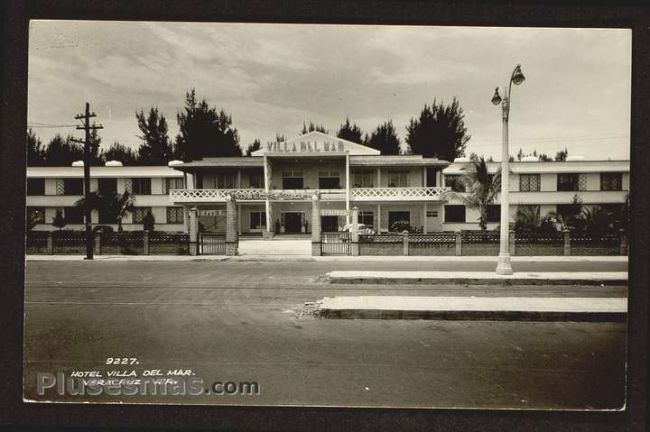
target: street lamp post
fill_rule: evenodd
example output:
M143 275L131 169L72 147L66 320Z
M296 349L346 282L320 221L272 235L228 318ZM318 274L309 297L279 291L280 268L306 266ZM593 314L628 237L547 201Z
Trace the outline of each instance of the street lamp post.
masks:
M504 91L505 93L502 99L499 93L498 86L491 101L495 105L502 105L502 149L501 174L500 215L500 250L496 269L496 273L502 275L509 275L513 274L509 250L509 148L508 125L511 97L511 84L520 85L525 79L519 63L513 71L508 84Z

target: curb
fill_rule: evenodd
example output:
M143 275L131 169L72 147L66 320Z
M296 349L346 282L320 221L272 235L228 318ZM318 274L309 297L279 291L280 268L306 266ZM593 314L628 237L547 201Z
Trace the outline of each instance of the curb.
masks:
M595 286L599 285L614 286L627 285L628 279L600 279L596 278L582 279L562 279L516 278L480 278L476 277L458 278L403 278L397 277L393 278L377 277L334 277L327 275L322 275L318 280L334 284L365 284L380 285L384 284L415 285L465 284L472 285L503 285L507 286L516 285L546 285L550 284L559 285L588 285Z
M349 309L322 309L318 311L317 316L327 319L388 319L411 320L439 320L514 321L548 322L557 321L584 322L626 322L627 313L621 312L548 312L526 311L467 311L463 310L455 311L435 311L431 310L425 311L401 310Z

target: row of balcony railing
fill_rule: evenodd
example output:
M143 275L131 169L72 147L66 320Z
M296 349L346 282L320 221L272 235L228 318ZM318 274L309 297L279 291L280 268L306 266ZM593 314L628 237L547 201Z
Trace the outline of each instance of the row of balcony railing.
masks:
M263 189L175 189L170 191L170 197L173 202L214 202L225 201L230 195L239 201L264 201L268 199L274 201L290 201L311 200L316 193L323 200L345 200L347 195L345 189L274 189L267 192ZM389 201L398 200L404 201L415 200L423 200L438 201L444 199L443 195L451 189L443 187L383 187L379 188L350 188L350 201L378 201L385 200Z

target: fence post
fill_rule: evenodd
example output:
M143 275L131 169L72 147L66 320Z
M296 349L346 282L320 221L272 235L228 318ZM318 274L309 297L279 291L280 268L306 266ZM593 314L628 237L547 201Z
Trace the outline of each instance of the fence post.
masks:
M94 253L97 255L101 255L101 234L100 232L96 232L95 234Z
M350 254L353 256L359 256L359 246L358 241L359 243L358 226L358 209L355 205L352 210L352 230L350 234Z
M516 237L516 233L514 230L510 230L509 235L509 252L511 256L515 256L516 254L516 240L515 235Z
M312 248L311 252L312 256L322 256L321 243L321 228L320 205L320 199L318 193L315 193L312 197L312 229L311 242Z
M402 233L403 239L403 255L409 256L409 232L406 230L405 229Z
M47 254L51 255L54 253L53 240L53 231L52 233L51 231L47 233Z
M456 231L455 234L455 244L456 242L455 255L457 256L461 256L462 254L461 231Z
M195 256L199 254L198 235L198 208L194 207L189 210L189 251L190 255Z
M226 255L230 256L234 256L238 255L238 243L237 220L238 218L237 209L234 196L228 195L226 198Z
M628 242L628 238L624 229L620 229L619 231L620 235L620 243L619 254L624 256L628 255L628 247L629 249Z
M563 252L564 256L568 256L571 255L571 241L570 230L566 229L564 231L563 229L564 237L564 248Z
M147 230L145 230L143 234L143 245L144 255L149 255L150 253L149 235L149 231Z

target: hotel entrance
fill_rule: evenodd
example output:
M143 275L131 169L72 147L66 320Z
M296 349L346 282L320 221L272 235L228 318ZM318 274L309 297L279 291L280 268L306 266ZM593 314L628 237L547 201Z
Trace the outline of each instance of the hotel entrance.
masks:
M304 213L300 212L282 212L283 221L284 233L302 233L304 224Z

